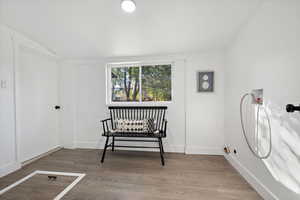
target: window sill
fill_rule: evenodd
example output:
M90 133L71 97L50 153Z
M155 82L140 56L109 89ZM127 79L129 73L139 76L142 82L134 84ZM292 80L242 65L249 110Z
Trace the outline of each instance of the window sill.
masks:
M128 106L156 106L169 105L175 103L172 101L165 102L161 101L163 102L112 102L106 103L106 106L125 106L123 105Z

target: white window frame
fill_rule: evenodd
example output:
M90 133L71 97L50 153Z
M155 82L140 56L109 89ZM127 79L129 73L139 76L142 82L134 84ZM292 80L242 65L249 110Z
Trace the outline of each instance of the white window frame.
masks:
M128 62L108 63L106 65L106 104L109 105L125 105L140 104L145 105L143 104L151 105L164 104L168 104L173 103L174 97L173 83L174 81L173 79L174 75L174 62L172 61L162 61L164 62L158 61L160 62ZM150 66L159 65L171 65L171 101L142 101L141 90L142 92L142 74L141 72L142 66L146 66L146 65ZM122 102L113 102L111 98L112 97L111 84L111 69L113 68L128 67L136 67L134 66L139 67L139 79L140 97L139 101L133 102L126 101Z

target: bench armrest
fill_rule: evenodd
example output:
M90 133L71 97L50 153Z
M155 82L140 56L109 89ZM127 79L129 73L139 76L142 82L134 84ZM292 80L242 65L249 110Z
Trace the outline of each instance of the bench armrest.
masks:
M167 130L167 125L168 121L167 120L163 120L163 130L162 130L164 133L165 135Z
M111 118L108 118L106 119L100 121L103 122L111 120Z
M108 119L101 120L103 128L104 133L105 133L109 132L110 128L109 129L108 121L110 121L111 128L112 126L112 119L110 118L106 118Z

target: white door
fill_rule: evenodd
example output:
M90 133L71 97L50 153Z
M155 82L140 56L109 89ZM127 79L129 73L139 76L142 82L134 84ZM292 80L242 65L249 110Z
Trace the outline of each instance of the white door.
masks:
M58 125L58 110L55 110L55 106L58 105L58 66L55 59L30 48L20 47L18 53L18 61L16 75L17 86L16 89L17 117L17 131L19 139L19 158L21 162L28 160L46 152L56 147L59 145Z
M4 172L2 169L6 169L13 165L16 161L15 126L15 115L14 95L14 88L13 51L13 46L11 38L9 32L5 29L0 26L0 176L2 175L1 171Z

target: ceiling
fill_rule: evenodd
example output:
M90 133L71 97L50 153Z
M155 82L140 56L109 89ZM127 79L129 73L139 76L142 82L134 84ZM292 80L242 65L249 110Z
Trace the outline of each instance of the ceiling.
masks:
M136 12L132 14L124 13L120 7L120 0L0 0L0 18L2 22L54 51L60 56L66 58L90 58L122 56L156 55L220 49L226 47L240 28L257 8L261 4L261 0L135 0L137 7Z

